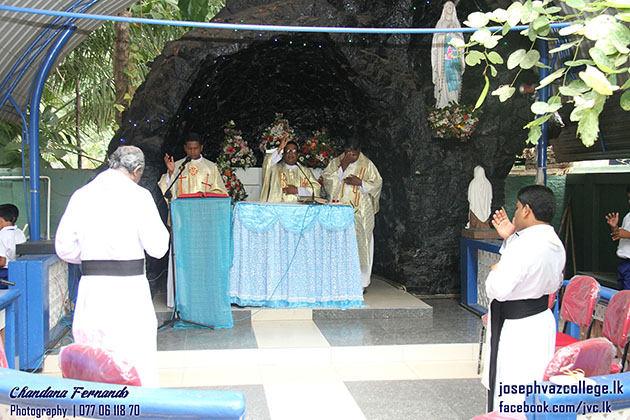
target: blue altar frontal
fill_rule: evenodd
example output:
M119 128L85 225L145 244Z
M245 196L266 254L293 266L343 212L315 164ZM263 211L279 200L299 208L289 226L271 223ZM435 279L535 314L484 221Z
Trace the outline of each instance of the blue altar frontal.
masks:
M331 307L346 308L363 306L363 299L358 250L355 231L354 212L351 206L255 203L238 202L234 207L232 221L233 247L234 255L230 272L230 290L231 302L243 306L262 306L274 308L318 307Z

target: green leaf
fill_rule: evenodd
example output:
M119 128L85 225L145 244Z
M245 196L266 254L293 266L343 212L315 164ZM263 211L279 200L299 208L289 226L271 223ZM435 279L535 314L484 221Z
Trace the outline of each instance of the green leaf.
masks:
M583 30L584 26L583 24L577 23L571 25L567 27L561 28L558 32L560 36L566 36L578 33Z
M613 91L613 87L606 78L604 74L596 68L592 66L587 66L586 70L579 73L579 77L589 86L599 93L603 95L612 95Z
M522 9L523 5L518 2L514 2L508 7L507 11L508 15L507 19L507 23L512 27L516 26L520 23L522 14Z
M535 102L531 105L530 110L536 115L540 115L545 114L550 111L549 110L549 105L545 102Z
M580 10L584 8L588 5L588 1L584 0L567 0L566 3L569 6L577 9Z
M563 10L560 7L554 6L546 9L545 9L544 13L551 15L555 14Z
M622 95L620 99L620 107L626 111L630 111L630 91L625 91Z
M529 69L533 67L538 61L540 57L540 53L536 50L532 50L528 51L523 59L520 63L520 67L524 69Z
M480 44L484 44L492 35L492 34L489 29L485 28L483 28L474 32L470 39L472 41L477 42Z
M613 64L611 59L602 51L594 47L589 49L589 54L599 69L606 73L609 73L613 71Z
M486 16L491 20L493 20L502 23L506 22L508 17L508 14L506 10L501 8L498 8L491 12L486 13Z
M615 18L625 22L630 22L630 13L628 12L624 13L620 13L616 15L615 14Z
M507 61L507 68L511 70L515 68L520 65L521 61L524 60L525 57L527 53L526 50L522 49L518 49L510 54Z
M491 65L489 65L489 66L491 73L492 77L496 77L497 75L497 71L495 67Z
M505 23L502 28L501 33L504 36L510 31L511 27L508 23Z
M527 142L535 145L538 144L538 141L542 135L542 131L540 126L539 125L535 125L529 129Z
M626 89L630 88L630 79L629 79L622 85L621 89L623 90L627 90Z
M478 12L474 12L470 14L469 13L467 20L463 22L465 23L464 24L472 28L480 28L485 26L489 21L488 17L484 13Z
M539 89L551 83L555 80L563 76L565 70L564 68L560 68L543 79L541 80L539 86L535 89Z
M575 46L580 44L580 40L576 40L576 41L569 42L561 44L557 47L550 50L549 49L549 54L554 54L554 53L569 49Z
M587 65L592 65L596 64L591 60L583 59L581 60L574 60L576 61L571 60L565 61L564 64L571 67Z
M502 36L497 35L493 35L488 39L483 43L483 44L485 48L490 49L495 48L498 43L499 40L502 39Z
M456 48L462 48L466 46L465 42L462 38L456 37L451 37L448 43Z
M630 49L627 48L627 46L630 42L630 30L626 26L622 24L617 22L613 27L610 35L610 39L612 43L619 52L623 54L627 54L630 53Z
M545 16L543 16L536 18L531 24L531 25L534 30L538 35L545 36L549 33L550 29L549 25L550 23L549 19Z
M617 49L612 42L610 38L606 37L607 38L603 38L596 41L594 47L599 49L602 51L607 55L614 55L618 53Z
M512 97L516 90L515 88L510 86L511 85L502 85L497 89L492 92L491 95L495 96L499 96L499 98L500 102L504 102L511 97Z
M496 64L502 64L505 62L504 61L500 54L494 51L493 51L488 54L488 59L491 63Z
M475 50L470 50L466 56L465 59L466 64L471 67L476 65L480 63L482 59L486 58L485 57L483 53L479 51Z
M489 81L488 77L484 75L485 81L485 85L475 105L474 110L478 109L483 103L487 95L489 88Z
M523 5L523 6L521 10L521 21L524 23L528 23L532 20L530 20L533 10L532 2L531 0L527 0Z
M584 36L591 40L595 41L604 38L608 37L615 23L614 17L605 14L597 16L590 20L586 21L585 26Z
M588 109L582 114L580 119L578 123L577 133L585 146L589 147L593 145L597 139L599 131L599 112L594 109Z
M541 125L545 122L551 118L552 114L546 114L532 121L523 127L525 129L529 129L534 126Z

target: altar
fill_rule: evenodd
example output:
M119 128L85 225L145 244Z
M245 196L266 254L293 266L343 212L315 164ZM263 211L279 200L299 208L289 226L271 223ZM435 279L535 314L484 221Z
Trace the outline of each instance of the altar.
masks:
M261 306L275 308L318 307L331 307L346 308L363 306L363 299L358 250L356 239L353 207L341 205L315 205L272 203L257 203L237 202L233 208L232 229L234 254L230 274L230 295L232 303L242 306Z

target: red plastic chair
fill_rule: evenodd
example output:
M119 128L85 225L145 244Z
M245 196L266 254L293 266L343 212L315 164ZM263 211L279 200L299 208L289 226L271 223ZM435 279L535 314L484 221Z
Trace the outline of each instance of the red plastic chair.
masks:
M63 377L66 378L94 382L135 386L141 386L141 382L137 370L123 359L108 351L88 345L75 343L60 349L59 360Z
M628 335L630 328L630 290L618 291L611 299L604 316L603 329L602 333L607 338L615 345L624 349L620 369L622 373L624 368L629 345ZM615 368L611 373L617 373Z
M8 368L8 362L6 356L4 345L4 344L1 337L0 338L0 368Z
M594 309L599 296L601 287L595 279L589 276L575 276L567 285L563 294L560 312L560 317L566 321L562 332L556 332L556 350L580 340L565 333L569 322L588 328L586 338L590 338L592 326Z
M579 341L566 346L558 350L548 365L543 377L543 381L548 381L550 377L557 375L564 374L563 370L567 369L572 370L583 369L585 377L602 375L610 373L611 364L616 352L615 345L605 338L593 338L582 341ZM496 411L475 417L471 420L507 420L526 419L525 415L501 413Z
M609 374L612 362L616 354L616 349L613 343L605 338L592 338L583 341L579 341L568 345L558 350L554 355L547 367L543 377L543 381L548 381L550 377L563 374L565 369L573 370L580 369L584 371L584 376L587 377Z

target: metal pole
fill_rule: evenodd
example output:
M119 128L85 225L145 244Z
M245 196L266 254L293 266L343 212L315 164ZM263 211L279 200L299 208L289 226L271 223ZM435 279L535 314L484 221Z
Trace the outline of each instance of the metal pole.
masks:
M29 228L31 241L37 241L41 240L40 231L40 189L39 160L40 155L39 144L40 102L45 83L52 65L65 44L76 29L76 26L68 26L61 34L57 40L50 48L46 56L42 62L36 76L29 105L29 133L30 147L29 152L30 166L30 193L31 225Z
M548 122L544 122L541 127L542 134L538 142L537 155L536 185L546 185L547 181L546 165L547 159L548 131ZM548 41L540 39L538 41L538 48L540 55L540 62L547 67L550 63L548 49ZM539 101L543 102L547 102L549 98L550 86L548 85L540 89L539 97ZM539 76L541 80L550 74L550 68L542 67L541 66Z

